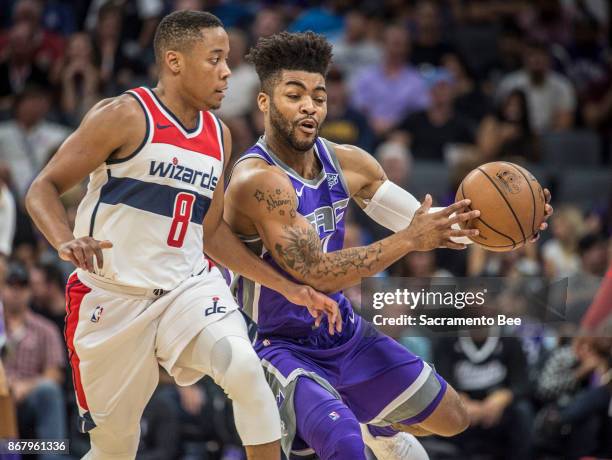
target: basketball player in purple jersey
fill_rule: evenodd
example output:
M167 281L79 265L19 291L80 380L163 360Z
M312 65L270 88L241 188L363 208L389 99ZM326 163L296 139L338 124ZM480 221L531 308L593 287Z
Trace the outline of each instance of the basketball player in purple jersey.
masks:
M80 416L79 430L90 433L91 449L84 458L98 460L129 460L135 458L139 441L140 417L157 384L160 364L182 385L190 385L207 373L232 397L237 428L250 459L271 460L279 458L280 421L275 401L249 340L246 325L218 268L204 257L203 251L224 265L282 292L314 315L329 314L332 327L339 327L336 302L308 287L291 282L247 250L223 220L223 171L232 151L230 133L209 110L220 107L230 72L226 61L229 47L227 35L217 17L204 12L183 11L170 14L159 23L154 42L160 77L157 88L138 88L96 104L36 179L27 196L27 208L34 221L59 254L77 267L67 286L66 336ZM88 190L78 209L75 230L71 228L59 196L89 176Z
M255 346L280 408L283 432L282 445L286 454L301 458L316 454L323 460L365 460L364 442L371 447L379 460L428 458L424 450L412 434L452 436L466 429L469 420L456 392L429 365L357 316L341 290L381 271L409 252L443 248L464 249L467 237L478 234L475 230L461 230L454 224L477 217L480 211L462 212L471 203L467 199L430 214L431 196L427 196L421 206L410 194L388 181L383 170L373 157L355 146L335 145L317 136L326 115L325 77L331 57L331 47L323 37L312 33L290 34L285 32L260 41L247 56L256 68L262 86L257 101L265 117L265 135L237 160L225 195L225 220L264 261L291 277L326 292L338 302L343 320L342 334L331 336L289 300L245 277L236 277L232 286L240 304L259 326ZM397 233L365 247L343 249L345 210L352 197L372 218Z

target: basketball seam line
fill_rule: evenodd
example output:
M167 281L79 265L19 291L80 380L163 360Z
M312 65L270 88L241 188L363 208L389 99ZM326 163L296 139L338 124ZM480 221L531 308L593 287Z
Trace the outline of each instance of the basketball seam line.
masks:
M518 244L512 238L494 228L485 221L480 217L475 218L481 221L481 222L493 231L501 235L511 241L513 243L510 245L500 246L486 245L485 243L485 246L494 247L506 247L510 246L514 247ZM461 186L461 192L463 196L464 199L466 196L464 192L464 185L462 181ZM472 211L472 210L471 206L467 206L468 210ZM479 241L478 244L482 244Z
M516 244L500 245L498 246L494 245L490 245L480 242L479 242L476 244L483 246L491 248L506 248L510 247L514 248L516 245Z
M529 180L526 176L521 170L511 163L505 163L512 167L520 173L525 179L530 190L532 198L533 209L532 218L532 230L531 235L535 234L536 233L535 224L535 217L536 209L535 196L532 188L529 182Z
M501 190L497 185L486 172L479 167L477 169L484 174L487 178L494 186L500 194L504 200L516 221L523 237L522 243L523 242L527 239L526 238L525 233L520 222L513 209L510 205L507 199Z

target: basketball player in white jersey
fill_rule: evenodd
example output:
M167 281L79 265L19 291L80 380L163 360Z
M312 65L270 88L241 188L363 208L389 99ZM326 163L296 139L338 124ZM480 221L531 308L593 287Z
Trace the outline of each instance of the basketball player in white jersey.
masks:
M336 303L308 287L291 283L248 251L223 222L223 170L232 150L229 130L208 110L220 107L230 72L226 62L229 41L220 21L208 12L175 12L160 21L154 43L161 78L155 89L139 88L96 104L35 180L27 196L27 208L35 223L63 259L73 262L77 268L67 284L67 315L65 331L80 414L80 430L90 434L91 446L86 459L133 459L138 449L140 417L158 382L159 363L182 385L190 385L208 373L233 400L237 428L250 459L279 459L280 422L274 399L247 336L246 325L218 268L204 256L203 250L216 261L287 296L320 319L327 314L331 333L342 328ZM87 192L79 207L73 234L59 196L91 174Z

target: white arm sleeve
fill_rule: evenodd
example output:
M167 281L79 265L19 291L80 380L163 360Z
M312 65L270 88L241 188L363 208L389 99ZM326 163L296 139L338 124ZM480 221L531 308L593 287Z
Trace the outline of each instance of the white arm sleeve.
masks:
M387 179L378 189L372 198L366 201L365 213L372 219L389 230L396 232L407 227L410 223L415 213L421 205L417 199L407 191L398 186ZM451 237L452 241L462 244L470 244L473 242L466 237ZM435 212L444 209L441 207L432 207L429 212ZM459 224L453 224L452 229L460 229Z

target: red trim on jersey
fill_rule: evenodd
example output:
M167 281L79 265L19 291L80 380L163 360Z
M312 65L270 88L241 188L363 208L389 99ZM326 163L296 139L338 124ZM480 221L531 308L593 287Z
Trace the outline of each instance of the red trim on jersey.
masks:
M162 143L172 145L216 158L221 161L222 155L222 147L218 138L217 126L215 121L213 115L206 111L200 112L202 126L199 127L200 133L193 137L187 137L181 129L177 126L175 121L166 116L145 88L139 87L131 90L139 96L147 108L152 117L152 125L153 135L151 143Z
M89 410L84 390L82 384L79 366L80 362L79 358L74 346L74 337L79 319L79 312L82 301L85 295L92 291L80 281L75 273L69 278L66 290L66 307L67 313L66 317L64 334L68 350L69 358L72 369L72 376L79 406L86 411Z

